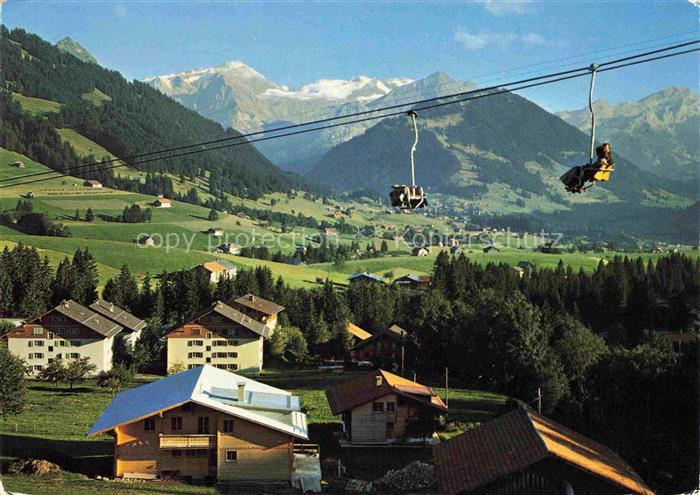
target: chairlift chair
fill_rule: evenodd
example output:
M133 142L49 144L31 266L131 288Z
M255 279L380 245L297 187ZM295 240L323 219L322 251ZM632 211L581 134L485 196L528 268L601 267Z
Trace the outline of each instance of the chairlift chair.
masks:
M416 185L415 181L414 160L414 155L418 141L418 132L416 119L417 115L415 111L409 111L408 114L412 120L415 138L410 152L411 162L411 185L393 185L390 194L389 194L392 206L404 209L424 208L427 204L427 200L426 195L422 187Z

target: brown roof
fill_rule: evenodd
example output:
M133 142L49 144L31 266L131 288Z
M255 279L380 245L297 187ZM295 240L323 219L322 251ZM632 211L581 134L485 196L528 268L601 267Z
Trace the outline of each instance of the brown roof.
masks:
M361 340L365 340L371 337L372 334L363 329L356 325L348 321L346 329L349 333L355 337Z
M521 471L542 460L553 457L634 493L645 495L653 495L652 491L635 471L610 449L530 410L519 408L433 447L436 474L440 482L440 495L454 495L472 490L514 473Z
M386 336L400 343L404 338L406 334L406 331L397 325L394 325L388 329L378 332L362 340L353 346L353 349L359 349L376 341L380 339L384 336Z
M176 329L201 318L212 312L215 312L221 315L251 331L265 338L271 337L271 328L255 320L226 304L221 301L217 301L210 306L190 317L184 322L174 324L165 331L164 336Z
M234 300L234 303L238 304L247 308L252 309L267 315L273 315L278 313L285 309L284 307L273 302L249 293Z
M431 388L379 369L342 383L326 390L326 394L329 404L334 415L351 410L358 406L377 399L389 394L396 394L442 410L447 410L447 407ZM381 382L378 381L381 376Z
M137 332L145 328L146 322L140 319L123 309L115 305L100 298L89 306L89 308L116 323L122 326L126 329L133 332Z

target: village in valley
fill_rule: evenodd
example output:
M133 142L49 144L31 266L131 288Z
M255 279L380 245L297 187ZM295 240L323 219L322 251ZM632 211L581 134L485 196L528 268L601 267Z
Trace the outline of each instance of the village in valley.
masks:
M700 491L700 197L698 193L700 98L690 75L698 72L697 6L670 4L668 14L691 31L661 27L652 35L638 31L661 15L657 6L616 5L635 28L587 49L553 39L565 27L573 37L588 18L577 5L497 0L462 4L386 3L301 4L180 2L176 19L169 4L149 2L73 2L78 18L65 12L66 2L33 6L10 0L0 7L0 495L287 495L312 493L442 495L686 495ZM425 21L425 33L407 42L404 18ZM269 55L276 43L286 44L289 60ZM237 59L239 53L264 68L268 77ZM383 79L349 75L376 71ZM109 39L95 38L96 25Z

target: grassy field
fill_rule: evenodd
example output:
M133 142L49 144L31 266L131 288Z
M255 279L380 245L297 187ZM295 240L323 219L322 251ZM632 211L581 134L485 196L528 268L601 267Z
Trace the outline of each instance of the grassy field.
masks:
M25 111L33 115L37 115L45 113L58 113L62 106L62 104L54 101L33 97L29 97L13 92L12 95L13 99L18 102Z
M78 155L82 156L86 156L90 155L94 156L96 160L101 160L103 157L109 160L117 158L107 150L97 143L83 136L72 129L66 128L61 129L57 129L57 131L63 141L70 143Z

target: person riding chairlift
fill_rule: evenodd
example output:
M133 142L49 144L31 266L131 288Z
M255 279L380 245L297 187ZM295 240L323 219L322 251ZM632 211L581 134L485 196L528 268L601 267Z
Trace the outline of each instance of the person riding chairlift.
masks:
M567 191L574 193L581 193L586 189L585 182L608 181L614 165L614 160L612 154L612 149L610 143L605 143L596 148L597 159L593 164L574 167L560 178L565 185Z

